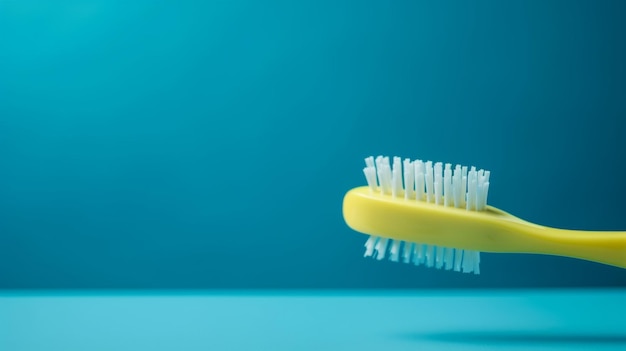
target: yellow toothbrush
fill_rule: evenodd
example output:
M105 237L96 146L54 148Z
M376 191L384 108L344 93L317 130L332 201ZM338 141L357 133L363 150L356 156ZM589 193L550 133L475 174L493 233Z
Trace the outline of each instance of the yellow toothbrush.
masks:
M393 163L386 157L379 156L375 159L371 156L365 159L366 165L364 171L368 185L348 190L343 201L343 216L348 226L356 231L370 235L365 245L365 255L382 260L387 254L391 260L469 273L479 274L480 252L549 254L584 259L618 267L626 268L626 232L608 231L579 231L552 228L530 223L487 204L490 172L471 168L437 162L393 158Z

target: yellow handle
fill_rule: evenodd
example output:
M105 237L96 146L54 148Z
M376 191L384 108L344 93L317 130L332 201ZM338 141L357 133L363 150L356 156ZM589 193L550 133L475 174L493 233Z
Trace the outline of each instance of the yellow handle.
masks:
M547 254L571 257L588 260L619 267L626 268L626 232L610 231L586 231L559 229L546 227L529 226L521 227L517 229L524 232L529 239L525 246L534 242L531 238L540 238L536 242L525 250L520 247L520 251L530 253Z

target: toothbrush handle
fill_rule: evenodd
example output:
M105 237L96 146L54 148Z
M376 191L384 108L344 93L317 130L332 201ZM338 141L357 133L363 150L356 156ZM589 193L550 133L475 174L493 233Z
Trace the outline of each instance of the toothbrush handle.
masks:
M616 231L587 231L569 230L550 228L545 228L544 242L537 249L543 253L578 258L592 261L624 268L626 268L626 232Z

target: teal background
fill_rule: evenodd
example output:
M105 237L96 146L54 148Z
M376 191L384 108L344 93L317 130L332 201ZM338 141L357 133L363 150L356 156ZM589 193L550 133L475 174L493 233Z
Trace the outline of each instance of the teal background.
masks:
M361 258L365 237L346 228L341 216L341 199L349 188L364 184L361 168L365 156L383 154L473 165L493 171L489 203L535 223L572 229L625 230L626 70L626 3L622 1L323 1L20 1L0 0L0 288L362 288L626 286L626 270L560 257L483 254L480 277Z

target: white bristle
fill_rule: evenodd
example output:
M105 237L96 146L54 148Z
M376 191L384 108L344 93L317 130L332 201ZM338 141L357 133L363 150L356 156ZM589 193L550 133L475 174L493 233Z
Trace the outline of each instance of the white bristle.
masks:
M415 199L415 191L414 182L415 180L413 163L408 159L404 159L404 189L405 199Z
M434 180L435 202L436 204L440 204L442 203L443 191L443 178L442 163L440 162L436 162L434 166Z
M484 210L486 207L486 197L485 188L487 183L486 180L485 171L481 169L478 179L477 205L477 210L480 211Z
M413 262L415 265L419 265L424 263L425 261L425 256L426 246L421 244L415 244L413 254Z
M451 270L453 267L454 254L455 250L454 248L446 248L445 253L445 269L447 270Z
M476 200L475 207L476 205L476 211L480 211L482 210L481 206L482 202L482 192L484 181L484 170L480 169L482 170L477 171L476 181L477 185Z
M380 156L376 158L377 167L377 171L382 194L391 194L391 171L389 163L389 158Z
M476 188L475 205L475 209L476 211L480 211L482 210L481 206L482 202L482 193L484 181L483 174L482 176L483 170L479 170L477 173L476 180Z
M369 257L373 256L375 246L379 238L375 236L371 235L366 242L364 246L365 246L366 250L365 249L364 257Z
M403 177L402 170L401 161L400 157L393 157L392 176L392 197L399 197L402 192L402 175Z
M451 164L447 163L445 166L444 174L443 178L444 206L452 206L453 204L452 180L452 175Z
M478 274L480 274L480 252L478 251L473 251L474 255L474 262L473 273Z
M482 208L483 210L486 209L487 205L487 201L489 185L490 171L484 171L484 176L483 193L482 200L483 198Z
M383 185L384 182L383 177L383 157L378 155L375 159L375 166L378 180L378 184L382 193L384 194L384 190Z
M378 260L382 260L385 257L388 244L389 240L388 238L380 237L375 246L376 256L375 258Z
M462 187L461 183L462 181L461 167L460 165L456 165L454 170L453 177L453 190L454 202L454 206L458 208L462 206L462 201L461 199L463 195L461 191Z
M371 156L364 159L366 166L363 170L369 188L374 193L429 202L435 205L452 206L472 211L481 211L486 209L490 172L456 164L453 170L451 163L438 162L404 159L395 156L391 165L389 157L378 156L375 158ZM391 261L408 263L467 273L480 274L480 252L404 241L371 235L365 243L365 257L373 257L379 260L384 259L388 252Z
M401 240L398 240L394 239L393 241L392 239L392 244L390 250L390 258L388 258L392 261L397 262L399 261L400 252L400 248Z
M366 167L363 170L369 187L372 192L376 192L378 189L377 177L375 163L373 156L368 156L370 157L365 158Z
M413 264L418 265L422 262L420 262L420 257L421 249L422 245L420 244L414 243L412 247L413 247L412 256L412 262Z
M470 250L464 250L463 260L462 265L462 269L464 273L470 273L473 271L474 265L474 252Z
M466 205L467 184L467 176L468 170L467 166L462 166L462 172L461 189L462 199L460 208L461 207L465 207Z
M435 246L433 245L427 245L426 251L425 256L426 254L426 266L429 267L434 267L435 259Z
M433 166L431 161L427 161L425 164L425 172L426 192L426 196L427 202L433 202L434 198L434 185Z
M484 210L487 206L487 201L489 186L490 183L489 182L485 182L484 184L483 191L483 200L482 209Z
M444 265L445 256L444 255L445 248L440 246L436 246L435 248L436 258L435 256L436 267L437 269L441 269Z
M461 265L463 257L463 250L459 249L456 249L455 251L454 266L454 271L460 272L461 270Z
M416 160L414 163L415 180L416 196L416 200L420 201L424 201L425 191L425 170L424 163L420 160Z
M467 184L466 207L467 210L475 210L477 186L476 175L476 171L474 166L472 166L467 178Z
M374 167L369 167L369 166L363 169L363 170L369 187L372 192L376 192L378 189L376 178L376 171Z
M411 258L414 246L416 245L413 243L408 242L404 242L404 245L402 257L404 263L410 263Z

